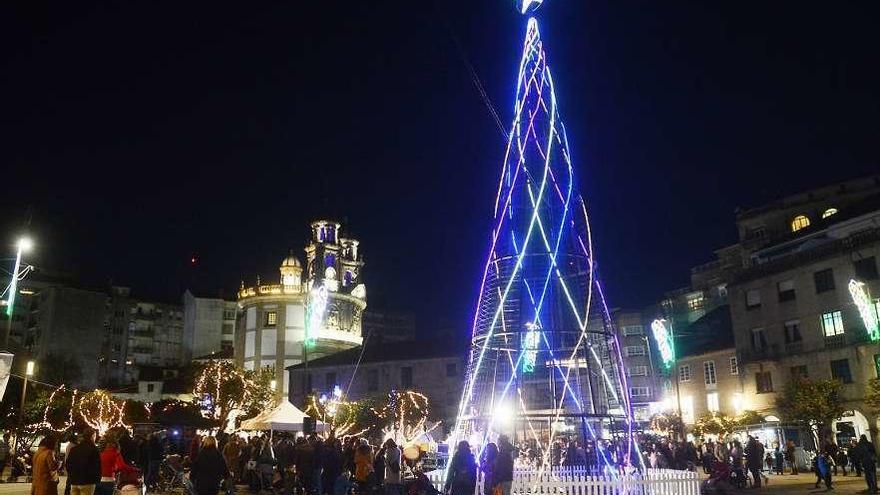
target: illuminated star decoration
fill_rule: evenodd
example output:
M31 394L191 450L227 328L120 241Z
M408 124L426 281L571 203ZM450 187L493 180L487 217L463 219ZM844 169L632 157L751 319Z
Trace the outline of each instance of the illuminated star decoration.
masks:
M522 413L528 412L521 373L539 369L556 377L561 391L552 397L555 418L549 423L557 423L566 409L588 414L618 415L626 427L626 460L633 458L632 417L621 354L596 270L586 204L574 188L575 178L564 127L558 112L553 82L535 18L529 18L519 70L513 122L495 202L492 237L474 315L468 374L459 406L452 442L480 435L483 446L494 431L496 405L512 401ZM527 414L513 413L526 419L526 430L542 448L546 467L555 430L551 429L549 439L539 436ZM580 397L581 380L592 380L592 375L603 382L596 397ZM612 462L600 451L609 473L617 472ZM534 9L540 2L524 1L522 10ZM584 422L594 438L598 437L589 421ZM543 418L537 426L549 422Z
M880 321L878 321L878 311L880 311L880 302L872 301L870 295L868 288L864 282L853 279L849 282L848 288L854 303L857 307L871 342L880 340Z
M657 344L659 352L664 365L668 370L673 365L675 358L674 346L671 337L671 333L667 327L665 319L655 319L651 324L652 333Z

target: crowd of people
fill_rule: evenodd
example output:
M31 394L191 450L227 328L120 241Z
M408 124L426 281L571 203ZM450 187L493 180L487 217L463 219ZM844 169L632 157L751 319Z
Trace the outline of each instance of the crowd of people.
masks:
M812 468L816 475L815 488L824 483L827 490L833 489L832 481L834 476L838 476L839 468L843 476L848 476L847 466L855 476L864 476L868 491L874 493L878 492L876 469L877 471L877 458L874 444L867 439L866 435L862 435L858 441L852 440L849 446L841 447L831 441L827 441L812 460Z
M215 495L222 489L233 494L237 486L247 486L253 493L268 492L277 495L435 495L439 493L419 470L419 458L407 458L392 438L379 445L371 445L367 439L353 436L337 439L332 434L325 439L315 434L296 437L284 434L255 436L246 439L236 435L194 436L188 446L160 434L131 437L125 429L110 433L98 440L95 430L86 430L68 443L64 453L59 452L59 442L52 434L42 439L30 462L32 469L32 495L58 495L59 473L66 471L65 495L112 495L120 486L145 484L148 491L159 492L168 469L182 473L188 468L188 490L194 495ZM643 458L627 461L625 443L557 440L545 457L535 444L514 445L502 434L496 443L488 443L481 449L474 449L466 441L459 442L450 460L444 493L451 495L472 495L479 481L484 495L510 495L515 465L550 463L551 467L599 470L642 463L650 468L697 470L700 466L711 478L724 474L734 487L760 487L768 481L768 475L799 474L794 442L766 447L756 438L749 435L744 445L739 440L695 442L671 441L640 442ZM869 492L877 492L876 472L877 460L874 445L863 435L842 448L828 439L811 460L816 477L815 485L833 489L833 476L863 475Z
M156 435L132 438L126 431L104 436L98 444L95 430L87 430L69 442L62 456L56 436L49 435L42 439L32 460L32 495L58 495L59 474L66 470L67 480L64 490L65 495L112 495L116 489L129 485L138 486L144 482L148 491L159 491L163 466L178 466L181 472L188 467L188 490L195 495L215 495L223 489L232 494L237 484L247 485L254 492L266 491L277 494L328 495L369 494L404 495L402 469L405 462L401 449L391 438L379 446L372 446L364 439L350 437L340 440L333 437L323 439L315 435L295 438L281 434L273 438L263 435L246 440L234 435L194 436L188 449L180 449Z
M727 441L708 441L701 443L674 441L646 443L642 445L646 465L652 468L694 470L700 467L710 476L717 476L721 473L729 473L732 484L739 487L752 486L758 488L769 481L768 474L783 475L787 471L792 475L799 475L798 461L794 442L790 440L784 445L773 445L772 450L767 448L756 438L749 435L744 446L737 438ZM840 473L845 477L850 472L857 476L864 474L868 492L877 492L876 470L877 458L874 445L863 434L858 441L853 440L847 447L840 447L830 440L826 441L812 459L812 470L816 475L815 488L823 484L829 490L833 488L832 478Z

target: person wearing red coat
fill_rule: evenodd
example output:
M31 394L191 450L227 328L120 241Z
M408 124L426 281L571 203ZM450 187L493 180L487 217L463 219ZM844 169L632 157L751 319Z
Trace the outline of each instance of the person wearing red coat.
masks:
M119 473L133 475L137 475L138 469L126 463L115 441L108 440L105 447L100 456L101 460L101 479L99 484L95 491L95 495L113 495L116 482L115 474Z

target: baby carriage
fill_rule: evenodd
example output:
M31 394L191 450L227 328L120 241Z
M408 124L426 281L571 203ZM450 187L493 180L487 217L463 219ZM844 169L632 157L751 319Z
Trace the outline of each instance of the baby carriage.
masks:
M115 495L142 495L146 493L146 490L141 471L137 469L127 471L120 471L116 477L116 489L114 492Z
M701 484L701 493L704 495L714 494L723 495L734 492L734 487L732 483L732 476L733 472L731 466L726 463L722 462L716 460L712 465L712 471L709 478Z
M155 488L159 491L165 493L171 492L177 489L182 488L187 489L188 482L187 481L183 460L180 455L169 455L164 459L160 465Z

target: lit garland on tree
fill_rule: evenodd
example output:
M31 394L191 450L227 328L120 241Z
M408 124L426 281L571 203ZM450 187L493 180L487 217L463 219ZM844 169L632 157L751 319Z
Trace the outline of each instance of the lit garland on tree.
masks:
M383 436L387 438L394 438L397 443L402 445L413 441L422 435L430 433L441 423L436 421L431 427L427 426L429 414L429 399L423 394L413 391L407 391L401 392L393 389L387 396L387 402L379 409L372 409L382 427Z
M59 426L51 423L50 416L57 395L65 391L65 385L61 385L52 392L49 397L43 412L42 422L30 426L33 428L46 428L55 431L64 431L75 425L74 410L74 406L76 403L76 396L77 392L74 388L72 392L71 402L69 407L66 421Z
M113 398L108 392L101 390L96 390L85 394L75 406L77 409L82 420L90 427L98 431L99 435L103 435L112 428L120 427L130 429L130 426L124 422L124 402Z
M359 436L369 430L372 425L363 426L358 415L363 407L359 402L343 400L341 391L337 385L332 396L322 396L317 399L314 395L310 395L304 412L328 425L337 437L348 435Z
M269 380L274 374L273 370L246 371L229 362L221 361L211 361L201 372L196 381L193 394L200 403L203 416L207 418L217 420L227 432L234 431L236 421L240 416L245 417L266 409L274 399L274 393L269 384Z

